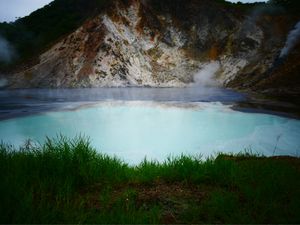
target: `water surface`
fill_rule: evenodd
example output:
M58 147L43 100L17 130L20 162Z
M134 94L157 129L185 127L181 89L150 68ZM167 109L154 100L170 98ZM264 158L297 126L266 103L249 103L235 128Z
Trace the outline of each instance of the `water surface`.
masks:
M245 150L266 155L300 155L300 121L295 119L257 112L253 113L235 111L231 107L234 103L243 100L244 96L234 92L220 89L199 90L194 88L188 89L135 89L129 88L126 89L46 90L29 90L0 92L0 98L2 118L0 122L0 139L15 145L21 145L27 139L44 142L46 136L51 137L61 134L71 137L81 134L89 136L93 146L99 151L119 157L130 163L138 163L145 157L162 161L171 155L176 156L183 153L187 154L209 156L218 152L228 152L237 153Z

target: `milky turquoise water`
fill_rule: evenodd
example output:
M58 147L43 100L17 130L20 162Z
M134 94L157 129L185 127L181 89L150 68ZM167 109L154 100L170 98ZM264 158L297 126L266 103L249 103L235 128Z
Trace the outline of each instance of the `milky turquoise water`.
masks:
M300 155L300 121L293 119L267 114L241 112L232 110L228 106L215 102L186 104L182 103L165 103L137 101L113 101L97 104L92 106L74 109L70 111L45 112L34 115L9 119L0 121L0 137L4 142L19 145L27 139L38 141L45 141L45 136L54 137L58 134L63 134L69 137L74 137L79 134L89 135L92 145L100 152L115 155L129 163L137 163L146 158L162 161L169 156L175 156L183 153L187 154L209 156L219 152L227 152L238 153L246 150L266 155Z

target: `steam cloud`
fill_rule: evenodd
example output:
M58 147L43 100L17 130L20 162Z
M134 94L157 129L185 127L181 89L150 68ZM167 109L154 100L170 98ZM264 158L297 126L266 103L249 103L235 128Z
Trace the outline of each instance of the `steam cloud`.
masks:
M12 60L15 56L15 51L12 45L4 38L0 35L0 62L8 63L12 61Z
M8 81L6 79L2 78L0 78L0 88L5 87L8 83Z
M219 62L213 61L208 64L207 64L198 72L194 75L194 82L193 86L218 86L218 82L216 81L215 76L216 72L220 69L220 65Z
M243 23L242 32L241 34L243 35L255 33L257 32L257 26L256 24L257 22L262 16L267 15L280 15L284 13L286 13L285 12L284 8L278 6L271 3L266 3L254 7L253 9L246 19Z
M291 50L296 44L298 40L300 37L300 20L296 25L294 29L291 31L290 32L287 38L285 45L281 51L280 56L280 58L287 56Z

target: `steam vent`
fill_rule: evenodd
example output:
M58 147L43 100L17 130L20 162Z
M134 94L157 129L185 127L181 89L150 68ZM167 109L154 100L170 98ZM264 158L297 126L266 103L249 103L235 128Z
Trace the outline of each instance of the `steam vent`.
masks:
M21 52L17 58L24 58L22 66L18 66L11 69L3 68L2 76L8 81L6 85L10 88L22 88L49 87L53 88L72 87L114 87L135 86L158 87L185 87L194 81L194 76L199 70L214 67L215 72L213 79L217 85L244 90L250 90L275 95L295 97L299 92L299 24L300 16L296 13L290 13L275 1L268 4L232 4L218 0L161 1L155 0L116 0L108 3L103 2L100 8L95 9L92 5L97 3L90 1L90 5L84 7L78 28L65 29L65 33L52 38L45 33L53 29L59 29L58 25L51 21L48 27L41 27L44 31L32 46L30 52ZM31 17L37 20L41 17L41 12L59 7L59 0L25 18L20 19L13 24L2 24L2 30L13 25L26 27L27 36L37 31L30 31ZM84 1L76 0L72 9L76 10ZM13 34L23 31L6 31ZM14 37L10 37L13 41L17 42ZM64 20L64 15L58 15ZM26 37L21 40L26 43Z

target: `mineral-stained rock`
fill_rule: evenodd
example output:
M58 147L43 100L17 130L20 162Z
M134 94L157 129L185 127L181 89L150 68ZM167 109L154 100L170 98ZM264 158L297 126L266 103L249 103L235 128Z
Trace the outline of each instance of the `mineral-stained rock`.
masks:
M193 75L211 61L219 61L220 67L215 77L221 85L244 87L251 87L262 74L269 70L273 62L284 43L288 27L282 25L284 20L288 20L283 16L279 19L275 16L262 14L259 16L239 11L236 7L213 1L182 1L185 5L171 6L176 8L168 8L168 1L157 4L156 0L143 1L137 0L124 1L118 0L112 6L96 17L87 21L75 31L57 43L39 57L39 63L24 71L20 71L9 76L10 88L47 87L102 87L131 86L170 87L181 87L193 82ZM243 80L243 74L247 74L247 79L239 83L235 79Z

